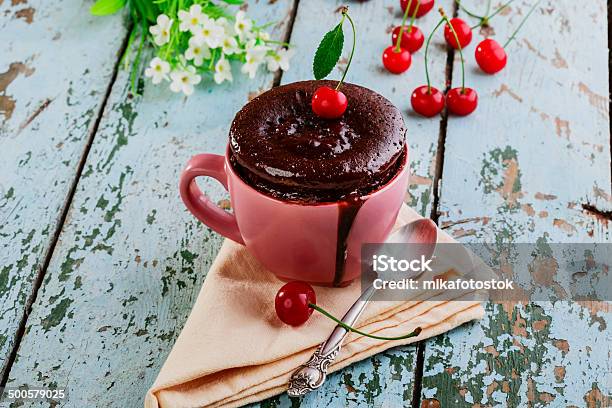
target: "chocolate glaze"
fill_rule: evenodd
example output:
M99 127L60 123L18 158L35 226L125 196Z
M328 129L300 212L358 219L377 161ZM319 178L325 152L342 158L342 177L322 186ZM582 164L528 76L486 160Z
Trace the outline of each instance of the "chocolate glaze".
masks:
M347 253L348 237L353 224L354 220L365 200L357 195L351 195L338 203L339 213L337 231L335 266L335 272L333 286L340 286L344 277Z
M230 135L231 162L235 170L248 184L261 191L279 199L309 203L316 202L335 202L349 197L365 195L386 183L395 175L401 165L404 149L406 128L400 111L385 98L373 91L363 87L346 83L340 88L348 97L348 109L340 119L328 120L320 118L313 113L310 104L313 93L320 86L335 87L336 81L304 81L277 87L255 98L238 112L231 126Z

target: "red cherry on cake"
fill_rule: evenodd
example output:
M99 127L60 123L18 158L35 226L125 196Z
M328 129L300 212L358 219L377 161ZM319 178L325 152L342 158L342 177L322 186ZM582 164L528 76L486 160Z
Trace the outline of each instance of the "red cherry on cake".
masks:
M419 114L426 117L432 117L439 114L445 106L445 99L443 94L439 90L434 87L428 87L427 85L423 85L414 90L411 96L411 104L414 111Z
M336 119L342 116L347 109L348 101L346 95L340 91L326 86L322 86L315 91L312 98L311 104L313 112L318 116L327 119Z
M405 49L412 53L416 52L421 48L423 44L425 39L423 33L418 27L413 25L412 27L406 25L402 33L402 37L400 41L400 47ZM392 43L393 45L397 44L397 40L402 26L398 26L393 29L392 35Z
M404 13L408 5L410 2L409 12L408 10L408 15L412 16L418 4L418 10L416 14L416 18L422 17L429 12L433 8L434 4L434 0L400 0L400 5Z
M478 44L475 51L475 58L479 66L485 73L494 74L502 70L506 66L507 60L507 56L505 50L498 42L492 39L485 39Z
M314 289L307 283L299 281L293 281L287 283L280 288L276 295L275 302L275 307L276 313L281 321L292 326L299 326L306 322L312 314L313 310L308 304L316 304L316 297Z
M410 53L408 50L401 48L398 52L396 46L388 46L384 51L382 57L383 64L388 71L395 74L399 74L404 72L408 70L411 64L412 58Z
M463 20L459 18L454 18L449 21L457 35L461 48L465 48L471 41L472 37L472 32L471 28L468 23ZM459 47L452 31L446 23L444 30L444 36L447 43L453 48L458 49Z
M477 108L478 98L476 91L470 88L464 88L458 87L450 90L447 94L446 102L448 107L449 112L459 116L466 116L472 113Z

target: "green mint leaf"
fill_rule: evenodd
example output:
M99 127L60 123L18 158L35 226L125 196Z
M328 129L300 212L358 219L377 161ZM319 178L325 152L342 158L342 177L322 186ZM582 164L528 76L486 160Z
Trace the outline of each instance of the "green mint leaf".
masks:
M93 4L90 10L91 14L99 16L109 15L115 13L124 7L127 1L128 0L97 0L95 4Z
M331 73L331 72L336 65L341 55L344 43L344 35L341 22L336 27L327 33L323 38L315 54L313 62L313 71L315 79L319 80L324 78Z

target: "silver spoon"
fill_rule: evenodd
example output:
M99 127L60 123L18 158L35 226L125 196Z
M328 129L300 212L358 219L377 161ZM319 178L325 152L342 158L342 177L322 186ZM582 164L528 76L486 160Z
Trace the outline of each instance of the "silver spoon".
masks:
M349 332L343 327L338 324L332 332L328 339L319 346L310 359L293 373L289 381L288 395L292 397L302 396L320 387L325 381L329 366L336 358L346 337ZM420 246L420 253L429 258L434 254L437 238L437 228L433 221L426 219L421 219L405 225L389 237L386 243L404 243L425 244ZM362 313L377 289L371 284L355 302L343 317L342 322L348 325L352 326ZM419 273L408 277L415 278L422 273Z

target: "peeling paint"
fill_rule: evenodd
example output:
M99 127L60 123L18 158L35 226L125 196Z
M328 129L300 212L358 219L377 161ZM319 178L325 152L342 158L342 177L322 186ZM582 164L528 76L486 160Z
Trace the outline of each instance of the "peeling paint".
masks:
M569 121L561 119L562 118L557 117L556 116L554 120L555 126L555 130L556 134L558 137L562 137L568 140L569 140L571 135L571 131Z
M489 152L482 162L482 167L480 172L481 178L480 182L484 187L485 193L498 192L509 209L516 207L518 201L524 195L521 189L521 174L519 168L517 157L517 151L509 146L504 149L497 148Z
M534 196L536 200L547 200L545 201L556 200L557 198L557 196L552 194L547 194L539 192L536 192Z
M560 69L564 68L568 68L568 65L566 61L561 55L558 49L555 49L555 56L552 60L551 62L554 67Z
M579 92L587 97L590 105L594 107L605 119L609 119L609 114L608 110L609 102L608 98L606 96L600 95L594 92L583 82L578 82L578 88Z
M520 103L522 103L524 99L510 89L507 85L502 83L497 91L493 91L493 96L494 94L497 98L503 94L507 94Z
M19 19L23 19L27 24L31 24L33 22L34 12L35 14L35 9L31 7L29 7L16 11L15 13L15 17Z
M555 218L553 221L553 226L559 228L565 232L569 235L571 235L577 232L576 228L571 224L567 221L563 219Z
M13 97L7 94L7 90L10 84L21 74L25 75L27 77L31 75L35 69L27 67L23 62L12 62L6 72L0 73L0 113L3 113L5 121L11 118L14 110L16 102Z
M64 298L56 305L51 310L48 316L43 319L41 323L42 328L47 331L54 327L58 325L63 321L66 316L68 308L69 308L73 301L73 300L68 298Z

